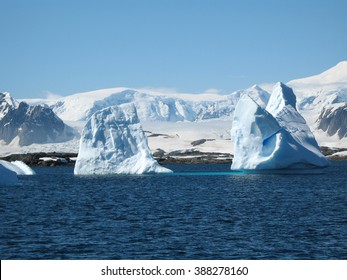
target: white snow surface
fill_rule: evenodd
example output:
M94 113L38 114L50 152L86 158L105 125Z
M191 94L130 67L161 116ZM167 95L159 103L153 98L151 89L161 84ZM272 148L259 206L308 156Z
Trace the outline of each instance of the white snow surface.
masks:
M244 95L240 100L235 110L231 134L234 142L234 157L231 170L252 170L297 169L323 167L329 166L329 162L320 152L318 145L305 121L296 109L296 99L293 90L281 83L277 83L274 88L273 92L265 109L258 105L251 97Z
M136 89L124 87L105 89L81 93L55 99L25 99L28 104L45 104L51 107L65 123L81 131L88 119L93 113L106 107L132 102L136 105L137 112L144 129L159 134L167 134L174 137L152 137L148 138L149 147L154 151L158 148L169 151L192 148L190 142L204 138L209 139L216 139L216 141L208 141L196 147L200 151L233 152L232 144L224 140L230 137L230 129L235 107L241 96L247 94L259 105L265 109L268 102L270 87L260 86L254 86L248 89L236 91L227 95L213 94L194 94L180 93L158 89ZM291 81L286 84L293 88L297 99L297 110L302 115L320 146L347 148L347 138L340 139L335 135L331 136L317 128L317 119L324 108L341 106L347 102L347 61L343 61L320 74L310 77ZM5 146L0 140L0 155L7 155L13 153L46 152L78 152L79 140L73 140L62 143L54 143L39 145L32 145L25 147L20 147L14 142ZM13 105L17 101L7 100Z
M333 67L319 74L309 77L290 81L286 84L293 89L298 99L298 109L307 122L317 140L321 146L338 147L347 147L347 138L340 139L334 135L329 137L324 131L317 129L317 121L322 111L328 107L345 105L347 102L347 61L342 61Z
M12 108L17 108L19 104L19 102L15 100L15 99L11 97L10 93L6 92L2 93L2 98L0 95L0 120L7 114L11 107Z
M318 92L323 92L327 91L340 89L347 88L347 61L342 61L333 67L319 74L305 78L298 79L290 81L286 84L292 88L300 99L305 96L314 94Z
M150 137L147 139L149 148L153 151L160 148L169 153L173 151L193 148L190 142L204 138L209 139L215 139L215 141L208 141L201 145L195 147L197 151L206 152L213 152L228 153L232 152L232 144L230 140L230 132L231 120L224 120L216 119L214 120L210 120L195 122L141 122L144 131L151 131L151 133L146 133L147 136L154 134L163 134L162 136L154 137ZM0 156L7 156L11 154L20 154L46 152L61 152L78 153L80 140L73 140L63 143L35 144L21 147L14 142L10 146L0 142ZM86 122L78 122L77 124L67 123L80 131L80 135Z
M8 168L6 162L4 164L4 161L0 160L0 186L3 185L16 185L18 182L17 173Z
M159 165L153 158L151 152L148 147L147 139L143 131L137 115L135 106L132 104L125 104L118 106L114 106L103 109L94 113L83 129L80 141L80 147L74 171L75 175L90 175L95 174L99 175L108 174L132 174L155 173L167 173L172 171Z
M328 157L346 157L347 155L347 151L342 151L340 152L333 153L331 156Z
M216 94L175 94L173 93L167 94L151 90L145 90L120 87L116 88L105 89L76 94L58 99L54 104L49 100L49 104L57 115L65 121L80 121L87 120L95 112L101 109L116 105L127 103L135 103L138 115L141 120L171 121L194 120L196 116L195 108L192 104L199 100L207 102L204 107L208 107L209 103L223 101L227 97ZM46 103L46 100L35 100L34 103ZM30 103L30 99L25 101Z
M238 100L242 94L247 94L252 96L257 100L259 104L266 104L270 94L257 86L252 86L251 88L237 91L227 95L213 94L201 94L167 93L145 89L119 88L106 89L76 94L69 96L59 98L52 103L52 100L33 100L25 99L30 104L45 104L51 107L56 114L65 122L78 121L86 121L94 112L111 106L129 103L134 103L136 107L138 115L141 121L175 122L182 121L197 121L209 119L232 119L232 113L236 105Z
M9 161L0 160L0 163L5 167L10 170L14 172L18 175L35 175L36 173L27 165L24 162L20 161L16 160L18 161L7 162Z

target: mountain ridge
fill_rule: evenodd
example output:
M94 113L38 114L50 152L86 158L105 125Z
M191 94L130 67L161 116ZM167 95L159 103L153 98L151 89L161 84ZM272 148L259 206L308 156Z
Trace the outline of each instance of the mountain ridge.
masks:
M332 90L347 88L347 61L341 61L334 66L318 74L311 76L292 80L286 83L289 86L293 88L296 93L300 97L318 92L322 92Z
M232 147L223 147L229 145L231 123L235 107L241 96L247 94L261 106L265 108L270 96L269 92L254 84L252 87L235 91L226 95L211 93L194 94L170 92L152 89L138 89L125 87L111 88L78 93L53 100L49 99L35 100L28 99L24 100L32 105L43 104L52 110L62 120L78 129L88 120L93 113L108 106L119 105L132 102L136 106L140 120L144 125L145 130L152 131L154 135L167 135L148 138L152 150L164 148L170 151L192 149L191 142L201 139L216 139L212 141L207 141L193 149L199 149L205 152L216 151L224 152L232 150ZM319 74L309 77L293 80L284 84L292 88L297 98L297 108L305 119L320 145L335 147L347 147L347 135L337 126L341 125L347 127L346 123L339 122L336 118L345 119L346 110L333 111L347 104L347 61L342 61L333 67ZM320 77L327 77L321 87ZM65 147L73 147L77 144L71 143ZM0 102L0 108L4 105ZM56 145L49 149L55 149Z
M46 143L70 141L76 134L72 128L68 126L47 106L36 105L32 106L24 102L19 102L12 98L9 93L0 93L0 140L4 142L5 144L16 143L21 146L26 146L35 143L41 144Z

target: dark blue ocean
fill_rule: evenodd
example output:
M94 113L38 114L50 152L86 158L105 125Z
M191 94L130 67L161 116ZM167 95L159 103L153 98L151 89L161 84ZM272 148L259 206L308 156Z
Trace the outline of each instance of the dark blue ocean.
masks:
M227 173L231 165L174 165L166 166L176 171L175 175L158 175L87 177L75 177L71 167L46 167L36 168L37 175L20 177L20 186L0 186L0 259L347 259L347 162L341 160L319 174L253 174Z

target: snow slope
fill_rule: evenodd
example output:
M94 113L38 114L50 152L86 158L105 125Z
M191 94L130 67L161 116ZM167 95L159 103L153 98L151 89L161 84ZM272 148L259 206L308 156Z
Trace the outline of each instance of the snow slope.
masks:
M106 107L128 103L134 103L141 121L162 121L167 122L190 121L197 121L209 119L232 119L232 113L241 95L246 94L251 95L261 103L265 105L269 97L269 93L256 86L251 87L251 88L234 92L228 95L208 94L186 94L172 93L168 94L151 90L146 90L126 88L116 88L80 93L58 99L53 104L51 99L47 103L60 118L67 122L76 121L87 121L93 113ZM37 104L39 100L33 100L33 104ZM40 101L45 104L45 99ZM25 101L30 103L30 99Z
M92 91L55 99L37 100L25 100L30 104L45 104L51 107L58 116L66 123L80 132L90 116L95 112L109 106L124 104L131 102L135 104L138 115L145 130L150 131L155 134L179 135L175 137L158 136L148 138L148 144L152 150L160 148L166 151L172 151L192 148L190 142L201 139L215 139L215 141L208 141L194 148L199 150L210 151L214 149L218 152L233 151L233 145L224 140L230 138L230 129L235 108L238 101L243 95L247 94L261 106L265 109L270 94L256 85L248 89L236 91L227 95L211 94L198 94L176 93L151 89L115 88ZM341 114L346 111L341 110L347 103L347 62L344 61L318 75L302 79L292 80L286 84L293 88L297 99L297 108L304 119L320 145L343 148L347 146L347 137L339 137L343 134L337 126L347 127L345 122L340 124ZM16 151L20 152L33 151L78 151L78 141L73 140L63 143L38 145L34 144L26 147L17 147L15 142L6 145L0 142L0 154L6 154Z
M297 95L299 99L321 92L323 92L345 88L347 88L347 61L342 61L333 67L319 74L309 77L293 80L286 83L289 87L293 88Z
M196 117L196 113L192 107L192 103L196 102L197 99L209 103L202 106L207 108L210 103L217 102L226 98L216 94L202 94L198 95L184 94L171 94L167 95L163 93L151 90L144 91L139 89L126 88L122 87L80 93L58 99L54 103L50 100L48 104L59 117L65 121L86 121L95 112L99 110L110 106L133 102L136 106L140 120L165 121L171 121L194 120ZM33 100L33 104L42 103L46 103L46 100ZM25 100L30 103L30 100Z
M333 147L347 147L347 139L344 133L339 133L340 129L336 127L337 122L341 126L342 132L347 126L347 122L335 119L330 117L332 115L337 115L343 119L347 119L347 113L335 112L338 109L347 105L347 61L342 61L333 67L317 75L301 79L293 80L287 83L288 86L292 87L298 98L298 108L303 117L304 117L320 145L323 145ZM329 110L329 116L325 113ZM324 116L329 117L328 119L324 119ZM331 134L333 130L336 134Z

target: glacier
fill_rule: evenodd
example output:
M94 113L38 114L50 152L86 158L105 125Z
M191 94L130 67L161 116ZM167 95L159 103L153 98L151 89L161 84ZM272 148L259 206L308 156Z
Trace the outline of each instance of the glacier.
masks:
M233 111L240 96L246 93L253 96L261 103L267 103L269 93L255 85L250 88L236 91L228 95L212 94L198 94L172 93L168 94L149 90L126 88L118 88L108 89L76 94L61 98L54 103L50 105L52 109L62 120L70 122L83 121L88 120L93 113L102 109L112 106L116 106L127 103L134 103L137 110L138 117L141 121L164 122L174 122L187 121L191 122L215 119L232 119Z
M172 171L159 165L159 163L153 159L152 155L147 143L147 139L142 129L135 107L133 103L129 103L116 106L112 106L98 111L93 114L83 129L80 141L79 151L74 171L74 175L84 175L125 174L162 173L168 173Z
M53 99L33 99L15 100L7 93L0 93L0 133L10 139L0 139L0 155L4 156L15 153L50 152L56 151L78 153L80 134L83 127L92 114L104 108L131 102L135 104L139 118L148 138L149 145L152 150L161 149L169 153L173 151L189 149L193 147L190 143L200 139L216 139L195 147L202 152L234 153L234 148L230 140L230 123L233 118L235 106L243 94L247 94L261 107L266 108L273 84L262 84L247 89L239 90L223 94L214 92L195 94L169 91L161 89L137 88L112 88L80 93ZM325 147L330 148L347 149L346 119L347 93L347 62L342 62L334 67L318 75L285 83L293 89L297 98L296 106L310 128L320 146L326 151ZM25 102L33 106L40 104L53 110L58 117L75 130L77 135L70 140L50 137L46 144L38 144L36 129L37 118L31 119L25 125L15 126L18 122L8 120L12 111L18 111L20 102ZM39 119L40 127L52 127L50 122L44 122ZM23 139L27 139L27 143L35 142L27 146L22 145ZM170 136L151 137L151 133L155 135L166 134ZM35 132L31 133L33 127Z
M281 83L277 83L274 88L269 100L265 108L261 106L248 95L243 95L239 101L235 109L231 133L234 143L234 158L231 167L232 170L261 170L322 168L330 165L329 161L323 156L314 137L304 119L296 109L296 97L292 89Z

